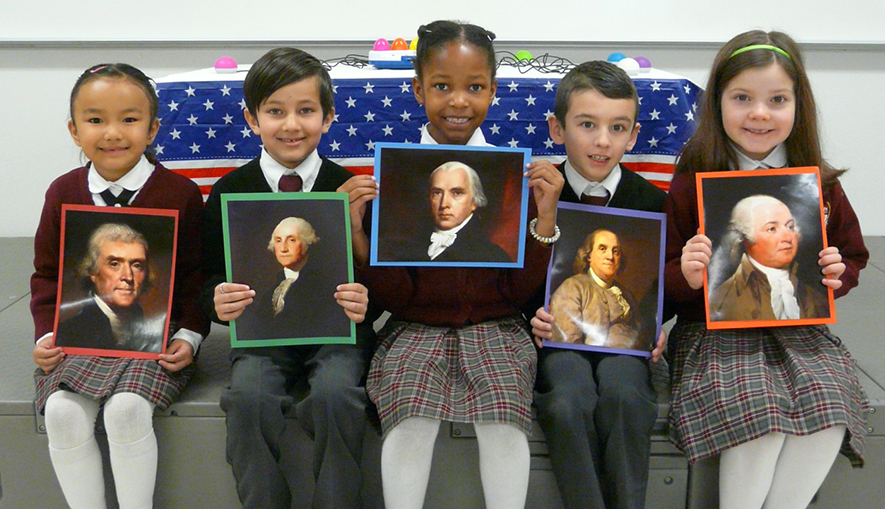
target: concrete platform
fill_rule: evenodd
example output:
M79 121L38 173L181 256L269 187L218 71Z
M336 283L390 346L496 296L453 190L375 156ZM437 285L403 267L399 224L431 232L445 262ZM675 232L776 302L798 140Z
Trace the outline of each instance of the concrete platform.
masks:
M0 489L0 508L64 508L65 503L50 463L41 418L35 415L33 399L32 323L28 308L32 253L32 238L0 238L0 323L5 333L7 350L0 360ZM201 349L197 373L189 387L171 407L154 418L160 449L158 480L154 501L157 508L239 508L231 472L224 455L225 435L224 415L217 403L222 389L229 380L227 329L216 325ZM885 352L882 347L885 324L885 237L869 237L865 240L873 255L871 264L862 274L860 287L836 303L839 323L832 328L848 345L858 362L864 387L874 406L868 418L867 467L856 471L840 456L812 507L880 507L885 499L885 420ZM716 459L689 467L684 457L668 443L666 432L667 369L662 363L656 367L654 378L661 405L653 443L647 506L658 508L714 507L718 505ZM437 442L425 507L484 507L478 469L478 449L471 426L445 423ZM536 423L530 445L532 456L530 483L527 505L530 509L562 507L541 429ZM292 416L286 433L289 441L284 456L296 507L310 506L313 483L309 467L295 460L311 455L312 443ZM367 506L383 506L380 477L380 436L376 430L368 431L363 463L364 479L363 496ZM110 488L109 505L116 500Z

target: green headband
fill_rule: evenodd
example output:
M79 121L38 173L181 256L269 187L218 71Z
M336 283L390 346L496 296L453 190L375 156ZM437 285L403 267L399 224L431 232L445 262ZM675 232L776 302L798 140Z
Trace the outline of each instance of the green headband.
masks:
M731 54L729 58L733 57L744 52L757 49L767 49L778 53L790 59L791 59L790 55L782 49L772 45L762 44L758 44L756 45L750 45L739 49L735 51Z

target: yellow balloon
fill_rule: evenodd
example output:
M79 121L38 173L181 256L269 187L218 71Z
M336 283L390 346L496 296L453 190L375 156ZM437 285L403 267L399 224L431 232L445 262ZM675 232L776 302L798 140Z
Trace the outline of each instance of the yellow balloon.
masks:
M410 50L416 50L417 48L418 42L418 38L414 38L416 39L411 40L409 47Z

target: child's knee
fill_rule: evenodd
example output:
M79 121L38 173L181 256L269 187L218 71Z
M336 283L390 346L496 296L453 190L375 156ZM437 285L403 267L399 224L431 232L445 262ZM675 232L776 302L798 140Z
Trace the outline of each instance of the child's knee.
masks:
M153 432L152 419L154 405L143 397L134 393L124 392L112 395L104 405L104 417L105 427L109 440L118 443L130 443L141 439Z
M45 407L45 423L50 446L57 449L69 449L82 445L94 436L94 426L98 411L98 403L87 397L68 391L57 391L48 398Z

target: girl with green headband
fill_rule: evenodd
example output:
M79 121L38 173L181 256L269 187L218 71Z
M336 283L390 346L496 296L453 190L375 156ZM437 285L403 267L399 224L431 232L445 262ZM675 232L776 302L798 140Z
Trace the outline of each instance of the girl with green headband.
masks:
M699 226L695 174L699 172L814 166L820 167L829 247L820 252L821 285L832 288L837 299L858 284L858 274L868 259L857 218L837 178L845 171L835 169L822 158L813 97L798 45L784 33L753 31L738 35L726 44L716 57L699 111L696 132L682 150L665 207L668 228L664 295L679 318L669 337L673 379L669 419L671 440L694 462L720 453L719 490L720 507L767 507L806 508L822 483L840 450L856 467L863 466L864 409L869 405L855 371L855 363L843 343L824 326L788 326L767 328L707 330L702 278L712 255L712 243L705 235L696 235ZM762 296L785 314L792 296Z

